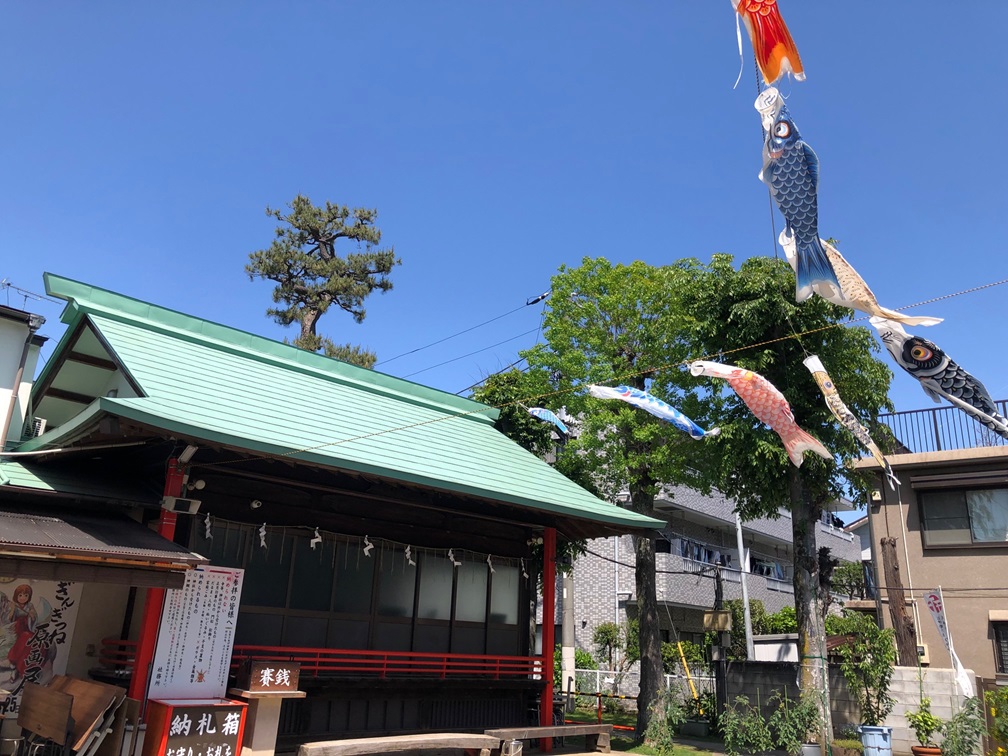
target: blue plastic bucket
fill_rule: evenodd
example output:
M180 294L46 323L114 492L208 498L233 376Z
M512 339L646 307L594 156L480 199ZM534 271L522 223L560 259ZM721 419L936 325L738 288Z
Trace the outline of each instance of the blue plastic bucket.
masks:
M864 750L864 756L892 756L892 727L872 726L862 725L860 728L861 740Z

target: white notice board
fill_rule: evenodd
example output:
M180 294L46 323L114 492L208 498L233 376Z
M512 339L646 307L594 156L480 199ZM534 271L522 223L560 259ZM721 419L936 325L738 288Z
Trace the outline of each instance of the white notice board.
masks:
M147 698L192 700L225 697L244 571L240 569L212 566L201 566L187 572L184 587L166 591Z

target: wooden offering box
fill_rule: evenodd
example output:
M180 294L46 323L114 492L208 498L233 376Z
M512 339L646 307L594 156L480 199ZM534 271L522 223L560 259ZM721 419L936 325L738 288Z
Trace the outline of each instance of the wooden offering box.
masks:
M185 700L172 699L168 700L149 700L147 712L147 728L141 756L239 756L245 723L247 703L228 699L207 699Z

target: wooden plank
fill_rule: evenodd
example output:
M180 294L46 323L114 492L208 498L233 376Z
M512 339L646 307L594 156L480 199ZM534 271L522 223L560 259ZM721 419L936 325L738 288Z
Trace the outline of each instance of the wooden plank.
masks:
M73 696L32 683L25 683L17 719L18 726L64 747L73 726L72 716Z
M578 724L576 725L560 725L486 729L484 733L505 740L515 739L522 740L544 737L558 737L599 734L611 734L612 724Z
M503 741L516 740L529 740L541 738L566 737L584 735L586 744L586 750L610 753L612 724L578 724L572 725L535 726L520 728L498 728L485 730L486 734L498 737Z
M417 750L442 749L498 749L501 742L499 738L484 734L454 733L422 733L410 735L374 737L315 742L302 744L298 751L298 756L363 756L371 754Z
M73 732L72 750L80 751L97 727L101 727L107 714L119 707L126 696L126 690L117 686L63 675L56 675L50 683L49 688L69 694L72 698L72 714L75 724Z

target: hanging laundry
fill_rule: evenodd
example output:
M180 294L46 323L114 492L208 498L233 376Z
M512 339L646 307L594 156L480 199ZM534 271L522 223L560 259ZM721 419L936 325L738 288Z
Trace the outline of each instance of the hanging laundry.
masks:
M803 141L786 106L782 101L765 139L763 154L763 166L758 177L769 186L771 195L783 215L796 246L796 301L801 302L813 295L815 284L825 284L833 287L839 295L841 288L833 268L820 241L818 230L817 194L819 179L819 161L811 147ZM754 105L762 114L767 105L768 94L764 91Z
M767 425L780 436L791 462L796 466L802 466L804 451L811 451L828 460L833 457L823 444L797 425L789 404L783 394L766 379L758 374L740 367L705 361L694 361L690 367L691 375L723 378L759 420Z
M870 321L897 364L919 381L925 393L939 404L942 397L1003 438L1008 439L1008 420L999 414L989 393L982 383L963 369L933 342L918 336L908 335L899 323L873 316Z
M644 391L623 385L612 387L596 385L588 385L588 391L591 396L602 399L619 399L644 410L657 417L670 423L680 430L689 434L693 439L698 440L717 435L720 431L717 427L706 431L685 415L665 402Z

